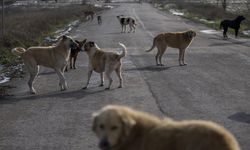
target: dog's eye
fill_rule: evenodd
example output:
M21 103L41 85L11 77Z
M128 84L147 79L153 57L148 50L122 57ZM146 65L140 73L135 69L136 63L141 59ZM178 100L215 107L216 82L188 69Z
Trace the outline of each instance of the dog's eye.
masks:
M111 130L115 130L119 128L117 126L113 126L112 125Z
M104 125L102 124L98 127L102 130L104 129Z

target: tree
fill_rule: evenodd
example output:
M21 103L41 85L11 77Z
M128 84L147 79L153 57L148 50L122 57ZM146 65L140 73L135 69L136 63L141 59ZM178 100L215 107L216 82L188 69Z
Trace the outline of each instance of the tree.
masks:
M222 0L222 6L224 10L225 12L226 10L227 4L227 0Z

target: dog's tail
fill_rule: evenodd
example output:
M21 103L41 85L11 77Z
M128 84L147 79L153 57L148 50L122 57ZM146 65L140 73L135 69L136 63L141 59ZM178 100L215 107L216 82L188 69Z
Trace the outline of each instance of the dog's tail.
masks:
M152 47L148 50L146 50L146 52L150 52L151 51L155 48L156 44L156 38L154 38Z
M123 53L119 54L119 58L125 57L127 53L126 46L122 43L119 42L119 44L122 48L122 52Z
M12 53L18 56L21 56L25 51L26 53L26 49L25 49L21 47L15 47L17 48L13 48L11 51Z

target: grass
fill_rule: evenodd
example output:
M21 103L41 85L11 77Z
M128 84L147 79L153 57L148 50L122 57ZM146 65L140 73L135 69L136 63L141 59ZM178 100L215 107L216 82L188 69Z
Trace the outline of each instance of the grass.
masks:
M205 4L197 3L196 4L192 3L175 3L167 4L169 3L164 3L160 5L161 10L165 11L169 11L170 9L174 9L179 10L182 12L184 12L184 16L183 17L194 21L197 22L202 23L212 28L219 30L219 28L221 20L227 19L231 19L231 20L235 19L238 15L243 15L247 18L250 18L250 12L248 11L238 14L227 11L224 11L223 8L218 7L214 5ZM246 30L249 30L250 28L250 23L249 19L246 19L246 20L242 22L240 31ZM234 31L230 29L229 31L230 33L234 33ZM241 32L240 32L241 36L248 37L245 35L241 34Z

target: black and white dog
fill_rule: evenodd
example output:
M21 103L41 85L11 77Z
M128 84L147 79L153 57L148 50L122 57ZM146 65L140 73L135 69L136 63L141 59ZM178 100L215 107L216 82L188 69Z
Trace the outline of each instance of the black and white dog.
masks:
M134 18L133 17L129 17L122 15L121 15L117 16L117 17L122 27L122 29L121 33L125 33L126 31L126 26L129 25L130 29L131 30L127 32L130 33L131 31L135 32L136 23Z
M239 16L233 20L225 20L221 21L220 25L220 29L223 28L223 36L224 38L228 38L227 34L228 28L231 28L235 30L235 36L237 39L239 28L240 30L240 25L242 21L246 19L244 16Z

